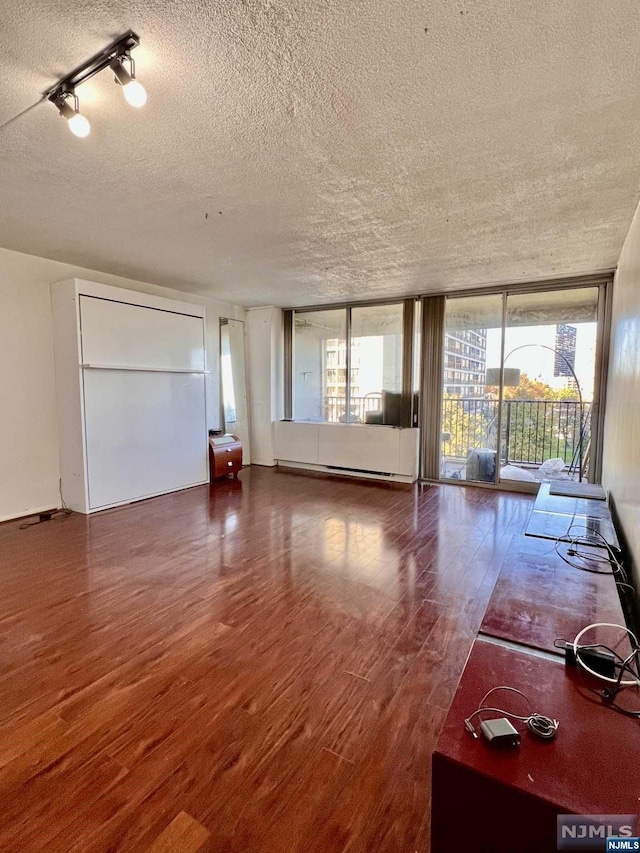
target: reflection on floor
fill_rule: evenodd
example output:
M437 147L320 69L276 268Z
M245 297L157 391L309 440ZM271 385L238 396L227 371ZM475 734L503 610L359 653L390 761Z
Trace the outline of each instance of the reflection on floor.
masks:
M429 830L430 755L512 536L523 532L533 501L529 496L445 485L402 489L287 474L254 467L243 471L239 481L198 488L89 517L75 516L20 531L16 522L0 526L0 632L3 666L0 734L1 850L14 851L212 851L427 851Z

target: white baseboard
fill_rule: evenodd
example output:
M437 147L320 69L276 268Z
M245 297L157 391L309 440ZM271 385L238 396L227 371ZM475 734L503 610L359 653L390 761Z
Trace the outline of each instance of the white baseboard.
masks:
M6 515L0 516L0 523L23 518L27 518L31 516L37 515L42 512L48 512L55 511L59 507L53 507L50 503L49 505L33 508L26 510L22 510L16 513L11 513Z

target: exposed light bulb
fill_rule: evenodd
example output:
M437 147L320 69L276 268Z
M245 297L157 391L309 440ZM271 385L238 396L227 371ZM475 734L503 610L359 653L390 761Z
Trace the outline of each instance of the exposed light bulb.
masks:
M130 105L137 108L144 106L147 100L147 94L145 89L136 79L131 79L130 81L123 85L123 93L126 100Z
M68 121L68 125L71 132L76 136L80 138L83 138L89 135L90 131L90 123L87 118L80 113L76 112Z
M75 110L65 97L61 97L54 101L58 109L61 116L66 119L70 130L74 135L81 138L87 136L90 132L90 124L87 118L78 112L77 105L77 99L74 95Z

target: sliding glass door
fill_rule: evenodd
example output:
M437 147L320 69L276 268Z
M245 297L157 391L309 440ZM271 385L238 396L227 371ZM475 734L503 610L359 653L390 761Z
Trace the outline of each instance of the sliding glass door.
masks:
M539 291L509 292L446 298L442 371L442 421L440 478L492 484L505 483L535 484L547 479L597 481L598 406L604 286Z
M544 479L589 480L591 445L591 411L594 398L596 370L598 287L539 293L508 294L507 299L503 366L500 480L505 481L539 482ZM492 365L500 365L497 358L487 370L495 384L492 391L497 394L500 382L499 370L493 370Z

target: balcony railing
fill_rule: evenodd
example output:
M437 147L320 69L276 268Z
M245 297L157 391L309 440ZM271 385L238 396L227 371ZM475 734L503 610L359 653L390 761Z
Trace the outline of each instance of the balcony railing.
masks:
M578 468L584 466L586 451L589 445L591 404L574 401L508 400L504 402L502 420L502 465L510 462L527 465L540 465L548 458L561 458L568 465ZM452 398L443 400L443 455L464 460L472 448L497 447L498 413L498 400L471 398Z
M382 394L377 392L368 394L364 396L351 397L350 416L349 420L353 423L366 423L366 412L377 412L381 410L381 404ZM324 398L324 416L326 421L334 423L342 423L346 422L346 397L331 396Z
M590 435L591 404L574 401L508 400L504 402L502 429L502 464L540 465L548 458L561 458L568 465L576 469L584 466ZM450 459L465 460L472 449L497 446L499 405L497 400L465 397L461 398L448 398L443 401L443 455ZM367 413L380 411L382 394L375 393L351 398L350 423L365 423ZM324 417L327 422L346 423L346 397L331 396L324 398Z

